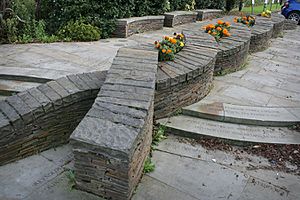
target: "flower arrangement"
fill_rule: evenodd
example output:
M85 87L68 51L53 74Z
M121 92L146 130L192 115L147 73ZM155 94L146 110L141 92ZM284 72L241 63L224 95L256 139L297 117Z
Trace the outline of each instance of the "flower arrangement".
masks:
M182 33L174 33L174 35L173 37L165 36L162 41L155 41L155 48L159 50L159 61L173 61L175 58L175 54L182 50L185 45L186 39L185 35Z
M260 14L260 16L268 18L271 18L271 13L273 13L269 10L267 10L263 12Z
M247 16L239 17L235 17L234 20L235 23L242 23L248 26L249 27L251 27L255 25L255 17L248 15Z
M223 22L222 20L218 20L217 23L218 24L212 25L214 24L210 24L204 27L206 33L207 33L213 36L216 40L216 41L220 41L221 38L225 37L229 37L230 35L229 30L230 32L230 23L228 22Z

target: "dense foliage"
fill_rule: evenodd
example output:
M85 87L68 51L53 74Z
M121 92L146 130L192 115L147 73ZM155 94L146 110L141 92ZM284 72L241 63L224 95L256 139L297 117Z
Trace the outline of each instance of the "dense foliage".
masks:
M101 38L109 37L114 30L116 19L135 16L156 15L162 14L165 12L177 10L188 10L208 8L224 8L224 0L134 0L47 0L6 0L0 2L0 43L7 43L48 42L58 41L81 40L93 40L97 39L99 33ZM80 33L81 37L75 37L74 33ZM4 1L6 5L1 5ZM84 28L86 31L82 34ZM7 7L9 9L2 10Z
M230 11L236 6L237 1L235 0L225 0L225 10L229 12Z
M99 40L100 38L100 33L101 33L100 29L89 24L87 24L82 20L77 20L75 21L69 21L66 26L63 27L59 30L58 35L61 38L65 38L65 40L80 41L88 41Z

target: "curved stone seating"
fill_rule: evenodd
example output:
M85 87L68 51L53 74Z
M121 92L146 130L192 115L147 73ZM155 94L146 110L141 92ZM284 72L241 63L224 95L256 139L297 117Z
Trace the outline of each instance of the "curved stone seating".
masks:
M252 53L264 50L265 49L269 46L270 39L272 38L273 29L272 26L265 26L256 24L256 25L251 28L251 38L249 51Z
M105 78L106 72L96 72L83 74L73 75L55 80L10 97L3 101L0 101L0 165L11 162L65 143L69 140L70 135L90 108Z
M189 23L196 22L198 13L197 12L189 11L175 11L173 12L165 13L164 16L165 16L164 25L166 27L172 27L183 24Z
M276 14L272 14L272 16L271 18L259 17L259 15L256 19L257 25L262 25L268 27L266 26L271 26L273 30L272 35L272 37L277 37L282 35L283 31L284 23L285 23L285 19L282 15Z
M202 9L200 10L196 10L194 11L198 13L197 18L197 20L201 21L211 19L218 18L222 16L223 15L223 11L218 9Z
M75 175L77 188L96 194L109 199L129 199L133 192L141 177L145 160L149 153L152 139L153 111L153 106L157 65L157 52L152 50L151 51L131 48L121 48L118 52L109 71L106 79L92 107L85 117L73 133L71 137L75 159Z
M298 23L292 20L286 19L285 20L283 29L286 30L295 30L297 27Z
M128 18L118 19L116 23L116 28L113 34L114 37L126 38L134 34L149 31L162 29L164 24L164 21L165 17L163 16L145 16L141 17L136 17Z

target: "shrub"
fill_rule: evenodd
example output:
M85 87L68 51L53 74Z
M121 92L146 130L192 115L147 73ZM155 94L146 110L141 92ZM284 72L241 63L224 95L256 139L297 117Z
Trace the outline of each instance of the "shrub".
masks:
M236 0L226 0L225 5L225 10L228 12L232 10L234 8L236 4Z
M71 40L78 41L92 41L99 40L100 38L100 34L101 32L99 28L86 23L82 20L77 20L75 21L69 21L66 26L62 27L58 32L58 36L63 39L66 38L70 38Z
M196 3L195 0L169 0L170 2L170 8L172 11L177 10L194 10L195 8Z
M223 9L225 4L224 5L224 0L196 0L196 8L199 9L211 8L218 9Z

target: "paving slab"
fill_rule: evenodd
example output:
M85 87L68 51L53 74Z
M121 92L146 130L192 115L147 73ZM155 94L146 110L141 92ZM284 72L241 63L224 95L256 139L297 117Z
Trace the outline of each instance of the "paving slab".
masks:
M248 180L243 174L239 172L223 166L215 164L171 154L163 152L155 151L153 154L153 160L156 166L155 171L149 174L149 176L161 181L185 193L187 193L196 198L201 199L207 199L205 200L214 199L226 198L229 196L233 197L230 199L237 199L245 186Z
M300 136L299 132L287 128L279 127L267 127L251 125L244 125L228 123L210 120L202 119L195 117L180 115L169 118L158 120L159 123L165 125L175 134L188 137L194 138L209 137L226 139L236 143L241 142L265 143L284 144L300 144Z

